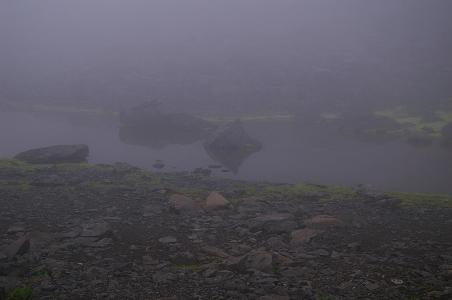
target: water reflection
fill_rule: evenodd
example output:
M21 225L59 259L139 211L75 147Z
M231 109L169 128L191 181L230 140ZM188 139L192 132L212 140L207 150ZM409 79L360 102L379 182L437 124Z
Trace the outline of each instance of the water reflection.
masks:
M246 159L261 149L261 143L249 136L243 127L240 121L233 122L220 126L196 117L186 114L177 113L179 114L146 113L141 110L135 113L123 114L121 117L121 125L119 131L119 136L121 141L126 144L144 146L154 149L163 149L168 146L173 145L187 145L195 143L199 141L203 141L203 148L211 159L233 172L234 174L238 173L240 167Z

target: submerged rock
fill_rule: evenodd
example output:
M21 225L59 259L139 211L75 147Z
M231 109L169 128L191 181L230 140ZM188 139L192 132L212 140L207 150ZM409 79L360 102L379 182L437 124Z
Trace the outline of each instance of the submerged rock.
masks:
M89 154L89 149L87 145L80 144L78 145L58 145L41 148L32 149L21 153L17 154L14 158L22 161L34 164L41 164L64 163L75 163L86 162Z

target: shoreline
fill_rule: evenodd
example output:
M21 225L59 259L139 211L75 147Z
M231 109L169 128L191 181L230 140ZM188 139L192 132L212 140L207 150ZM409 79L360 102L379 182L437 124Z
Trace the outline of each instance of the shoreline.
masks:
M0 160L0 293L13 299L11 295L31 293L34 299L323 299L445 299L451 295L452 267L450 225L452 213L452 197L439 195L399 194L379 193L364 189L307 184L274 184L215 178L183 173L153 173L122 163L110 165L96 165L85 163L46 165L32 165L13 160Z

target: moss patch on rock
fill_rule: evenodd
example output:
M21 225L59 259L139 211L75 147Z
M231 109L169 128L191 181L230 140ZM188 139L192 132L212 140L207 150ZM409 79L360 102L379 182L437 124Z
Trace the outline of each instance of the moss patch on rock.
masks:
M432 206L452 207L452 196L450 195L435 194L417 193L395 192L389 192L385 195L401 200L402 204L409 205Z

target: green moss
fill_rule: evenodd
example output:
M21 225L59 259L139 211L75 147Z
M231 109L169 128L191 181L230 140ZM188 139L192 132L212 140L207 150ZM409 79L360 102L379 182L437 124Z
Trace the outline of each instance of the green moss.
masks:
M32 172L38 169L39 167L38 165L34 165L23 162L18 160L12 159L0 159L0 169L8 169L17 171L28 172Z
M19 287L21 288L17 288L9 292L6 297L6 300L25 300L32 299L33 291L30 287Z
M88 188L96 190L107 190L119 186L114 183L115 182L101 181L90 181L87 185Z
M318 300L333 300L335 299L331 296L321 291L317 291L315 295L315 299Z
M321 201L332 201L348 199L354 199L357 197L357 193L353 189L349 187L336 185L323 185L311 184L302 182L294 185L283 185L275 186L270 185L264 189L266 194L277 193L281 193L291 197L300 198L313 195L319 196Z
M199 272L201 269L201 265L197 264L175 264L174 267L180 270L190 271L195 272Z
M205 199L208 195L210 191L200 188L186 188L174 187L174 192L180 194L184 195L191 198L195 200L198 199Z
M27 181L17 180L19 181L2 181L4 180L0 181L0 190L2 189L11 190L24 191L28 190L32 188L32 185Z
M155 179L155 176L151 172L143 170L136 170L127 174L126 175L124 179L128 182L137 182L149 181Z
M68 172L74 171L78 171L80 170L93 168L93 165L92 165L88 163L64 163L60 164L56 164L55 166L56 170L61 171L70 171Z
M399 106L399 107L392 108L384 110L374 112L375 115L379 116L383 116L392 119L405 127L403 130L399 130L393 133L404 135L423 134L427 134L431 136L436 138L441 136L441 131L444 126L450 122L452 122L452 111L435 111L434 113L438 118L438 120L432 121L427 121L421 116L410 113L407 108Z
M433 206L452 207L452 196L450 195L431 194L419 193L414 193L394 192L390 192L385 195L401 200L403 204L408 205L426 205Z
M123 180L124 184L127 184L133 186L138 186L151 187L158 186L162 185L162 184L164 180L164 175L161 175L144 170L135 170L125 175Z

